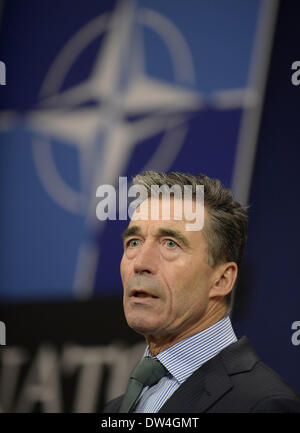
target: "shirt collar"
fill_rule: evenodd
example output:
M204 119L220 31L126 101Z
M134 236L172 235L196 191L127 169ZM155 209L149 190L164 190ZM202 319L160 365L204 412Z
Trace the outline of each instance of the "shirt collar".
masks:
M230 344L237 341L229 316L226 316L219 321L208 328L181 341L170 347L157 355L156 357L179 383L184 382L189 376L206 362ZM148 345L143 356L151 356Z

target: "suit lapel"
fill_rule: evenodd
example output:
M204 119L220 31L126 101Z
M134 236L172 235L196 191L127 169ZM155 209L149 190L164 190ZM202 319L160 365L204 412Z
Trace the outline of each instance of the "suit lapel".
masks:
M162 407L159 412L191 413L204 412L233 387L230 375L251 370L259 359L247 337L243 336L236 342L230 345L198 369L178 388L170 398Z
M213 405L218 399L232 388L232 383L228 375L220 358L217 356L206 363L192 374L174 393L162 407L158 413L188 413L203 412Z

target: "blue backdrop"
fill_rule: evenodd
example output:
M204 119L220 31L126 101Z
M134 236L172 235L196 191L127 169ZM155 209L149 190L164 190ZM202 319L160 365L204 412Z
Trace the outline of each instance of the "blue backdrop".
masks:
M119 262L122 251L120 235L126 223L115 221L101 223L95 219L96 189L100 184L116 184L118 176L125 175L129 178L145 168L161 170L179 170L216 176L230 186L235 168L234 164L243 113L255 105L248 96L255 89L249 80L251 68L262 68L254 59L254 41L268 36L263 33L258 36L258 24L262 14L262 2L255 0L240 2L229 0L220 2L190 1L188 7L180 1L164 2L155 1L79 2L71 5L70 1L28 2L12 1L5 3L2 22L0 58L7 64L7 85L0 88L1 191L4 206L2 214L0 260L2 270L0 280L0 297L4 300L54 299L120 293Z

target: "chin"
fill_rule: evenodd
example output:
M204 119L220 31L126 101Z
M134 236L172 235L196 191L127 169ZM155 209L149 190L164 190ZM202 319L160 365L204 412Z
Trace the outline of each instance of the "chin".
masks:
M130 317L126 318L128 325L128 326L136 332L143 335L152 334L157 328L157 324L156 326L152 323L148 323L150 322L146 320L141 318L128 318Z

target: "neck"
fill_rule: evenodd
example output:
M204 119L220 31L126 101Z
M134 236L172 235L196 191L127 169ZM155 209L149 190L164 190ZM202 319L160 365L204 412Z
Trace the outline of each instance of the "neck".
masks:
M155 356L184 339L185 339L208 328L226 316L227 312L227 308L225 303L221 301L217 298L212 299L207 308L203 317L198 322L193 324L186 329L181 332L174 335L172 334L160 336L150 335L146 335L145 337L149 347L149 350L152 356Z

